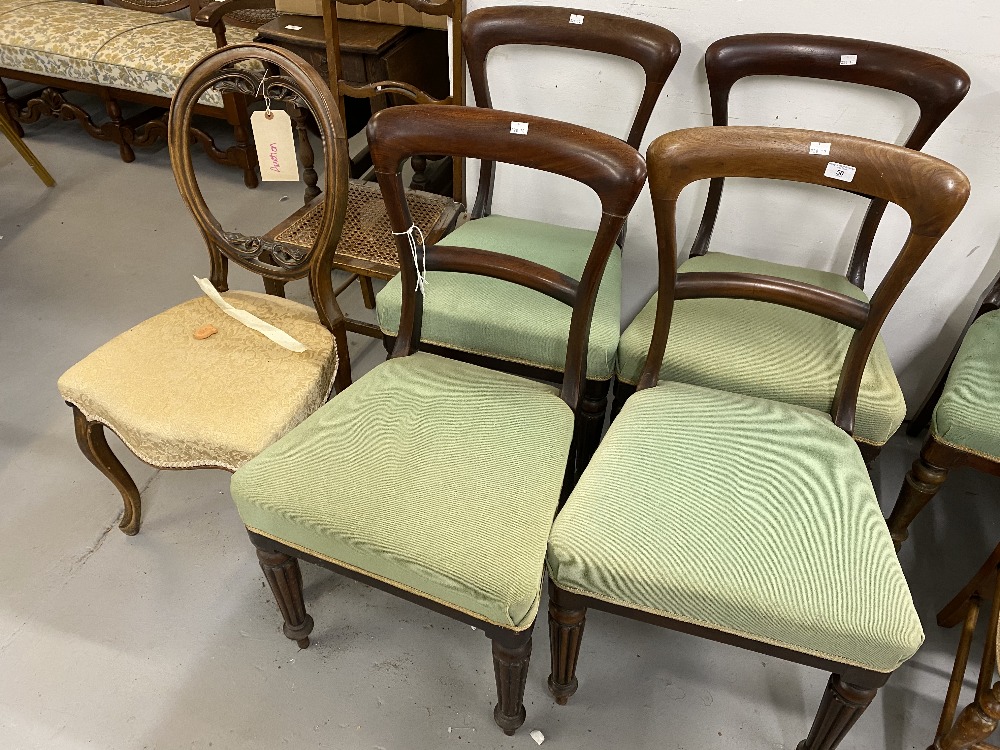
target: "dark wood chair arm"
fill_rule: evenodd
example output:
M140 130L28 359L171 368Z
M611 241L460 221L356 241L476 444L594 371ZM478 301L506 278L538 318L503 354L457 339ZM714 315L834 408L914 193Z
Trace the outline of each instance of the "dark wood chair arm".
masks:
M215 29L217 25L223 21L224 16L240 10L251 9L275 9L274 0L224 0L220 2L206 2L195 15L194 20L197 25Z

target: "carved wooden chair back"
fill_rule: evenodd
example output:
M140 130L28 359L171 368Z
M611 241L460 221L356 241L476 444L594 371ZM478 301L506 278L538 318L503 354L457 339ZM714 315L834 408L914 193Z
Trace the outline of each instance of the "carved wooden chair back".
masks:
M586 375L587 344L596 296L605 265L620 231L646 180L646 165L637 151L618 139L591 130L557 121L494 110L459 107L416 106L383 110L369 123L368 136L373 160L399 250L403 298L399 332L391 357L407 356L419 350L423 296L417 288L418 277L417 256L422 271L443 271L482 275L524 285L573 307L561 396L574 411L578 408ZM599 196L603 212L590 255L579 281L538 263L487 250L453 246L431 246L415 251L407 234L413 223L405 197L400 166L403 160L424 152L513 164L557 174L587 185ZM511 120L528 122L527 134L511 134Z
M657 385L675 300L709 297L735 298L768 302L817 314L856 329L843 363L831 415L837 425L853 436L857 398L864 368L884 320L910 279L964 206L969 194L969 181L959 169L926 154L890 144L850 136L782 128L734 127L689 129L666 134L652 143L648 152L650 183L658 239L660 276L656 320L646 363L638 384L639 390ZM788 180L839 189L901 206L910 216L911 229L894 262L868 303L810 284L746 273L676 273L676 200L683 187L698 180L746 177ZM856 169L851 183L828 174L832 161ZM829 157L810 154L811 142L830 142Z
M890 44L836 37L794 34L749 34L724 38L713 43L706 52L705 58L714 126L729 125L729 94L737 81L750 76L792 76L846 82L885 89L909 96L918 106L921 114L903 146L919 151L935 131L965 97L971 84L968 74L955 64L931 54ZM864 218L846 276L855 286L863 287L872 242L886 206L886 200L874 197ZM696 256L707 252L719 210L724 179L712 179L703 218L690 254Z
M228 290L227 273L229 260L277 285L308 276L311 295L321 321L334 335L341 360L337 378L338 390L351 382L344 316L337 302L331 274L333 256L340 237L347 205L348 155L346 133L334 98L316 70L295 54L278 47L256 43L225 47L205 57L183 78L170 108L168 143L172 157L172 168L183 200L189 208L207 244L211 261L211 283L220 291ZM194 173L189 128L199 99L209 88L244 95L249 101L266 99L311 111L323 142L323 169L325 208L311 249L225 230L207 205ZM259 68L250 67L246 63L258 63Z
M625 142L638 150L657 100L680 55L681 43L674 33L663 27L633 18L595 11L579 11L558 7L501 7L482 8L469 14L462 34L476 105L482 108L493 108L487 73L487 59L494 48L507 45L532 45L576 49L602 53L631 60L642 66L645 76L645 86ZM485 160L481 166L479 189L471 218L479 218L490 214L496 163Z
M344 118L344 96L370 99L387 95L399 95L419 104L464 104L465 93L465 73L462 46L462 26L465 13L465 0L386 0L405 5L421 13L434 16L444 16L450 19L448 34L450 46L450 94L442 99L438 99L410 83L392 80L373 82L358 86L346 80L340 54L338 3L324 3L324 25L329 65L330 87L337 94L342 116ZM464 165L460 159L453 159L453 198L460 203L464 200ZM370 5L375 0L338 0L345 5L354 6Z

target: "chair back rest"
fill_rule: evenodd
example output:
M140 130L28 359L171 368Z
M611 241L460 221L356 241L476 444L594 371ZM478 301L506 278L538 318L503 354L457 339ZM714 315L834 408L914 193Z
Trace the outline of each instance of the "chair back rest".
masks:
M774 303L819 315L855 329L842 368L831 411L835 424L853 435L857 399L864 367L885 318L920 265L963 208L969 195L969 183L962 171L932 156L890 144L843 135L793 129L756 127L709 127L676 131L662 136L652 143L647 154L659 253L659 289L654 333L638 389L657 385L675 300L708 297L736 298ZM898 205L910 215L911 229L892 265L868 303L814 285L761 275L738 273L676 273L676 201L681 190L693 181L725 177L753 177L808 183L843 190ZM809 154L812 142L830 142L830 156Z
M968 74L955 64L931 54L890 44L838 37L796 34L769 33L733 36L716 41L706 51L705 59L714 125L728 126L730 92L737 81L750 76L792 76L846 82L885 89L906 95L918 104L920 115L904 146L919 151L929 138L964 98L971 86ZM871 202L862 224L846 276L856 286L862 288L872 244L887 203L877 199ZM690 253L691 257L706 254L718 214L724 180L712 180L703 219Z
M413 106L386 109L374 116L368 127L368 137L374 164L398 247L402 286L402 311L393 357L408 356L419 349L423 295L416 289L419 276L406 232L413 224L402 187L401 162L415 154L429 153L497 161L550 172L585 184L598 195L602 208L600 224L587 262L579 281L540 264L492 251L452 246L429 246L420 260L426 271L443 271L482 275L522 285L554 298L573 308L561 396L576 411L584 383L591 321L598 288L613 245L646 180L645 162L637 151L620 140L589 129L557 121L495 110L460 107ZM527 122L527 133L512 134L511 121Z
M493 108L487 73L487 61L490 51L497 47L508 45L548 46L597 52L632 60L643 68L646 77L643 93L626 141L638 151L652 113L664 86L680 55L681 43L677 36L666 28L641 20L608 13L559 7L497 6L474 11L466 18L463 39L476 105L482 108ZM490 214L495 171L494 162L484 162L481 167L479 189L471 217L479 218Z
M220 291L227 291L227 261L231 261L265 279L282 283L306 277L320 320L335 335L343 368L349 378L345 320L335 297L331 275L333 256L339 241L347 206L348 152L346 134L335 101L321 76L305 61L289 51L270 45L247 43L218 49L197 62L182 78L169 110L168 143L174 176L183 199L205 239L211 260L211 282ZM310 249L225 230L206 204L193 169L190 127L200 97L211 88L221 92L242 94L249 102L269 99L273 108L284 104L311 111L323 141L324 209L315 242Z

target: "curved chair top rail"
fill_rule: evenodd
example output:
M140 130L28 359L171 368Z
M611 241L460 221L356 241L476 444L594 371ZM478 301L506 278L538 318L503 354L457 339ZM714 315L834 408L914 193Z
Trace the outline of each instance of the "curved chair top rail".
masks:
M857 396L865 364L883 322L910 279L964 207L969 195L970 185L962 171L934 157L891 144L849 136L805 130L759 127L711 127L674 131L655 140L647 152L659 250L660 286L654 334L638 388L653 387L658 381L674 300L698 297L727 297L771 302L830 318L856 329L846 356L831 413L836 424L853 435ZM912 226L900 251L869 304L813 285L743 273L676 274L676 199L684 187L695 181L722 177L768 178L815 184L895 203L908 213ZM830 156L809 154L811 142L830 142Z
M462 272L488 276L533 288L573 307L561 396L572 409L577 410L586 373L587 344L596 296L608 257L630 211L646 182L645 162L637 151L618 139L577 125L486 108L418 106L382 110L370 121L367 132L373 161L399 250L403 295L399 333L392 357L407 356L419 348L423 293L417 292L417 274L407 232L413 224L405 198L401 174L401 163L413 155L430 153L503 162L554 173L585 184L597 193L602 205L601 221L586 267L578 281L542 265L487 250L434 246L426 248L426 270ZM511 121L527 122L527 133L517 135L511 132Z
M477 107L489 108L493 107L487 74L487 60L491 49L506 45L531 45L578 49L612 55L634 61L644 69L645 86L626 141L638 150L659 96L680 55L681 43L677 36L666 28L640 20L608 13L547 6L499 6L480 9L468 14L463 31L463 42ZM476 218L490 214L495 165L484 163L481 170L479 192L473 213Z
M330 329L342 324L343 317L334 295L330 273L333 255L339 240L347 205L348 157L346 133L334 100L324 81L312 67L298 56L279 47L252 43L231 46L211 52L185 74L172 101L169 114L168 139L173 172L181 194L206 240L212 260L212 283L225 292L222 255L250 271L266 278L287 281L308 276L314 301L323 322ZM275 107L282 103L310 110L324 140L323 157L324 193L328 202L313 247L308 249L225 231L206 204L193 169L190 130L192 116L199 99L209 88L241 94L249 100L269 98Z
M769 33L732 36L714 42L706 51L705 60L714 125L727 125L730 90L739 79L754 76L790 76L839 81L876 87L901 93L918 103L920 115L904 146L918 151L967 94L970 84L969 75L956 64L931 54L895 45L856 39L800 34ZM869 208L859 233L847 276L857 286L862 287L872 243L885 208L885 202L875 200ZM712 186L701 226L691 251L692 256L707 252L721 197L722 180Z

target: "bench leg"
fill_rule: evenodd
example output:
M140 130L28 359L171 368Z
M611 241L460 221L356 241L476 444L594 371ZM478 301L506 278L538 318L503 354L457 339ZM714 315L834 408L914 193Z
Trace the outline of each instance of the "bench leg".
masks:
M19 109L17 102L9 96L8 90L0 77L0 111L0 117L5 117L11 122L14 131L18 137L24 138L24 131L17 118L17 113Z
M104 101L106 110L110 120L110 139L118 145L121 157L124 162L129 163L135 161L135 155L130 143L130 134L124 123L120 106L116 100L109 94L105 93L102 97Z

